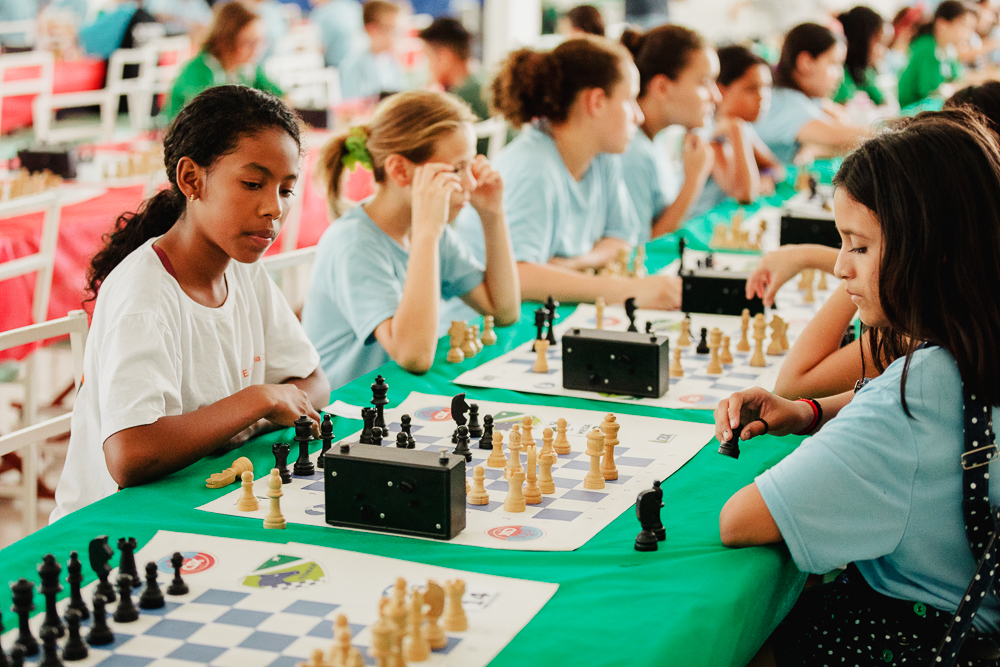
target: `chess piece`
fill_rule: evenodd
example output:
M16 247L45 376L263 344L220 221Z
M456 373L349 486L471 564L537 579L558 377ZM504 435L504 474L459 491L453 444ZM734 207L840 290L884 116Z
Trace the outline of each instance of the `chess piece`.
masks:
M80 587L83 579L82 572L82 564L79 559L76 551L71 551L70 558L67 564L67 576L66 580L70 587L70 601L67 606L68 609L74 609L79 613L81 621L89 618L89 611L82 597Z
M695 350L696 354L709 354L710 350L707 339L708 329L703 326L700 331L700 339L697 345Z
M730 336L722 336L722 345L719 356L720 360L723 365L729 365L733 363L733 358L730 349Z
M408 444L407 439L406 432L401 431L397 434L396 441L396 448L406 449Z
M424 619L423 609L424 605L423 594L419 589L411 592L411 600L409 614L409 632L404 642L404 656L407 661L416 662L422 662L430 658L431 647L422 630Z
M618 470L615 464L614 455L614 447L619 444L617 435L621 425L617 423L615 415L611 413L607 413L599 429L603 434L605 438L604 443L604 457L601 463L601 474L604 480L612 481L618 479Z
M782 345L782 333L786 325L780 316L774 315L770 325L772 329L772 336L771 341L766 350L766 354L770 356L778 356L783 355L785 351Z
M401 416L401 431L406 434L407 446L408 449L415 449L415 440L412 434L412 421L410 415L405 414Z
M372 435L376 414L372 408L364 407L361 410L361 416L363 423L363 428L359 438L359 443L371 445L372 443Z
M132 599L132 577L126 574L120 574L117 582L118 586L119 599L117 607L112 618L118 623L130 623L139 620L139 612Z
M43 625L40 631L40 636L43 642L43 655L38 667L64 667L59 655L57 641L61 635L55 627Z
M179 552L175 552L170 559L171 566L174 570L174 576L171 584L167 590L167 594L175 596L188 594L189 590L187 585L183 580L181 576L181 570L185 561L183 555Z
M638 551L647 552L658 550L658 540L654 530L659 520L661 501L655 489L648 489L639 493L636 503L637 516L640 522L642 529L635 540L634 548Z
M373 426L371 432L371 443L373 446L380 447L382 446L383 432L381 428L377 426Z
M253 512L259 510L259 502L254 493L253 484L254 480L252 471L243 472L241 485L242 489L242 494L237 503L237 510L245 512Z
M476 350L477 354L482 351L484 347L480 340L480 333L478 324L474 324L470 327L473 333L472 343Z
M89 651L87 646L81 638L80 629L82 618L79 610L71 608L66 611L66 622L68 630L68 638L62 653L63 660L70 661L77 661L82 660L88 657Z
M224 488L239 479L241 474L246 470L253 471L253 465L249 458L245 457L240 457L233 462L231 466L222 472L211 475L206 481L207 488Z
M789 342L787 336L788 327L788 323L782 320L782 324L780 334L780 340L781 346L783 351L787 352L789 349Z
M483 425L479 445L479 449L488 450L492 449L493 435L493 424L494 420L492 415L486 414L483 419Z
M755 347L753 355L749 363L750 366L757 367L766 367L766 362L763 350L763 342L766 337L766 322L762 313L758 313L753 320L753 337L755 341Z
M370 402L376 411L376 417L373 426L381 427L383 435L387 435L388 431L384 416L384 407L388 402L387 394L389 387L383 376L378 375L375 380L370 386L373 396Z
M492 450L486 462L486 466L492 468L504 468L506 465L506 459L503 453L503 434L499 431L494 431L493 435Z
M532 435L533 421L532 417L526 415L522 420L521 424L520 439L521 448L525 448L529 446L535 446L536 443Z
M20 646L15 645L11 650L10 655L10 667L24 667L25 659L24 652ZM2 201L1 197L0 201Z
M627 329L628 332L638 332L635 322L637 308L634 297L630 297L626 299L624 304L626 315L629 321L629 325Z
M828 289L827 276L826 272L822 271L819 271L819 280L817 284L817 289L821 291L825 291Z
M119 566L119 576L126 574L131 578L132 588L137 588L141 585L141 581L138 575L134 556L134 552L137 546L137 540L133 537L128 538L119 538L117 545L120 553Z
M719 453L732 458L738 459L740 455L739 442L739 435L745 426L741 423L738 428L733 430L732 434L730 439L721 443L718 452Z
M450 409L452 420L455 422L456 426L452 436L452 443L457 445L458 426L465 425L467 421L466 414L469 410L469 406L465 399L466 394L463 392L452 397Z
M526 476L524 471L519 468L511 471L507 478L509 490L503 505L504 510L511 513L519 513L526 511L526 502L523 493L523 486Z
M681 332L676 345L679 347L688 347L692 344L691 333L691 320L689 316L685 316L681 324Z
M604 328L604 311L606 304L604 297L598 297L595 302L596 314L596 329L601 330Z
M477 403L469 403L468 426L468 430L470 438L479 438L483 436L483 429L479 422L479 407Z
M469 445L469 431L467 425L462 425L458 427L458 442L455 449L453 450L452 454L463 456L467 462L471 462L472 458L472 454Z
M466 587L464 581L460 579L445 581L444 588L447 602L442 623L444 629L450 632L462 632L468 629L468 621L464 610L462 606L462 602Z
M670 377L675 377L679 378L684 376L684 370L680 360L682 352L681 347L675 347L672 354L672 360L669 367L669 373Z
M484 486L485 472L483 466L479 465L474 467L473 476L473 487L467 495L467 503L474 505L485 505L489 503L489 495Z
M444 589L434 580L428 580L425 589L424 595L426 626L423 633L432 649L437 650L447 646L447 638L438 622L444 610L445 602Z
M535 446L530 446L526 448L527 455L526 466L526 476L527 484L523 492L524 500L526 504L540 504L542 499L542 494L537 484L537 455Z
M544 448L538 459L538 463L541 470L538 481L538 487L542 494L551 494L555 493L556 487L551 472L551 468L558 458L553 451L545 452Z
M475 336L473 329L467 326L464 341L462 344L461 349L466 359L471 359L479 352L474 342Z
M93 539L89 544L88 553L91 567L100 581L96 587L96 592L104 596L106 600L112 602L116 600L114 589L108 580L111 571L110 560L114 553L108 542L108 537L104 535Z
M157 580L157 566L155 562L148 562L145 568L145 573L146 585L139 599L139 608L144 609L158 609L165 607L165 600L162 592L159 587Z
M736 350L739 352L749 352L750 348L748 340L748 330L751 317L748 309L743 309L741 317L741 337L736 346Z
M31 631L29 623L30 613L35 609L34 598L34 583L26 579L22 578L10 585L12 600L11 611L18 615L19 625L19 632L14 647L22 650L25 656L33 656L38 654L39 646Z
M814 286L815 269L804 269L803 274L805 285L805 294L803 297L803 303L815 303Z
M324 414L322 423L320 429L320 436L322 443L322 447L316 462L316 467L323 469L325 465L325 455L331 448L334 437L333 434L332 415L328 414Z
M371 628L372 643L369 650L370 656L376 660L377 667L391 667L391 662L395 640L396 630L393 623L388 620L385 609L390 600L384 597L380 600L379 619Z
M601 457L604 453L605 436L600 430L594 429L587 433L587 446L586 453L591 459L589 471L584 479L584 488L595 490L605 488L605 481L601 473L600 466Z
M281 487L282 485L279 470L276 468L272 469L268 483L268 488L267 495L270 499L270 507L268 515L263 519L263 527L266 529L285 529L286 522L281 513L280 506L280 499L283 495Z
M306 416L302 416L295 420L294 425L295 432L294 439L298 446L298 456L293 466L293 472L294 476L307 477L315 474L315 467L310 459L309 452L309 446L312 441L312 420Z
M92 603L93 607L93 623L86 639L87 643L91 646L102 646L114 643L114 635L107 623L106 614L106 607L107 601L105 597L99 593L95 593Z
M646 263L646 253L644 245L638 245L633 261L632 272L632 277L639 278L645 278L648 274L645 263Z
M521 434L517 431L512 431L509 437L508 448L508 459L504 471L504 478L509 478L511 473L522 469L520 461L519 454L521 447Z
M555 301L552 295L550 295L546 301L547 317L547 325L548 323L546 340L548 341L550 348L558 346L558 342L554 333L554 324L556 317L556 312L560 302Z
M563 417L557 420L557 435L552 447L557 455L563 455L571 453L571 446L566 436L567 430L567 422Z
M533 366L533 373L545 374L548 373L549 369L547 362L547 351L550 343L544 339L540 340L536 340L535 345L536 359Z
M480 341L485 346L491 346L497 343L497 337L494 330L494 316L490 315L486 315L484 318L484 328Z
M536 350L537 342L544 339L544 330L548 315L547 309L543 306L541 306L534 311L535 319L536 335L535 344L533 344L532 350Z
M677 275L681 276L684 270L684 256L686 245L686 239L682 236L678 240L678 268Z
M450 343L450 348L446 358L447 363L458 363L464 361L465 357L462 347L465 341L465 326L464 322L458 321L452 321L449 331Z
M706 369L706 373L710 375L721 375L723 371L720 355L720 349L722 342L722 334L721 330L717 328L713 328L710 333L708 346L711 352L711 357Z
M56 638L64 636L65 628L56 608L56 595L63 590L59 580L59 576L61 572L61 566L52 554L46 554L37 569L40 580L39 590L45 598L45 616L41 627L40 634L44 633L45 629L50 627L54 629Z
M272 447L272 451L275 457L275 464L274 469L279 470L279 476L283 484L291 483L292 479L291 472L288 470L287 463L290 447L287 443L275 443Z
M554 453L553 444L554 437L552 429L547 426L543 431L542 437L543 443L541 451L539 453L539 458L548 453Z

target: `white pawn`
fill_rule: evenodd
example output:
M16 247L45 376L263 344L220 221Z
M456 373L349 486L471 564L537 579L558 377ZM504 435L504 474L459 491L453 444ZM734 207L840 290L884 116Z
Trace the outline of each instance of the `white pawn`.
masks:
M254 494L253 487L254 478L253 473L249 471L244 471L241 476L242 495L237 503L237 510L245 512L253 512L259 510L259 502Z
M263 519L263 528L268 529L286 529L286 522L280 510L280 499L283 494L281 489L282 485L280 474L277 468L273 468L270 475L267 494L270 499L270 505L269 514Z
M564 418L560 418L557 423L557 435L553 447L554 450L557 455L563 455L571 453L571 447L566 435L567 431L567 422Z
M493 442L493 448L486 462L487 467L494 468L504 468L506 465L506 459L503 453L503 434L498 430L494 430L492 444Z
M482 465L478 465L474 467L473 480L473 485L467 496L468 503L472 505L487 505L489 502L489 496L484 486L485 471Z

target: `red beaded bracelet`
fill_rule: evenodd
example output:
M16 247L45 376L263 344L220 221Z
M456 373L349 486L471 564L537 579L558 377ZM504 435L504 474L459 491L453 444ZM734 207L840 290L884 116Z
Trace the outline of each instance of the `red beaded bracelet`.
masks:
M807 428L800 432L793 434L798 436L808 435L814 431L818 426L821 423L823 414L821 405L816 400L808 398L800 398L799 401L808 403L812 408L814 413L813 419Z

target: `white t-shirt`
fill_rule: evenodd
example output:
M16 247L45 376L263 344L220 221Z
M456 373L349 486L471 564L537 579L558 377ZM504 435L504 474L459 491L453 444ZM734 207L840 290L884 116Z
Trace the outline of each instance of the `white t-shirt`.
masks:
M163 267L149 240L123 260L105 279L96 303L84 357L84 382L75 403L66 462L56 492L57 506L50 518L50 522L119 490L108 469L102 445L109 436L126 429L151 424L161 417L181 415L216 402L254 384L279 383L289 378L309 376L319 365L319 357L279 290L259 264L247 265L232 261L225 273L229 293L223 306L210 308L194 302Z

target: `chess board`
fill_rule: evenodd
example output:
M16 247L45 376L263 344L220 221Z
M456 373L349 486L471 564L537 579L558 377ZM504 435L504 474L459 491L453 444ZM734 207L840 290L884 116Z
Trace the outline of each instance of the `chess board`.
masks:
M561 346L550 347L547 353L549 371L545 375L532 372L536 356L532 348L534 341L530 341L503 355L464 372L454 381L459 385L473 387L495 387L528 393L563 396L651 406L664 408L714 410L719 401L735 392L757 386L773 390L785 356L766 356L766 367L750 367L750 353L736 352L736 344L740 337L741 317L699 314L695 313L692 317L692 346L683 349L681 360L685 373L683 378L670 378L668 391L660 398L645 398L565 389L562 385L562 365ZM839 284L828 275L826 290L814 290L815 303L805 303L794 279L779 290L776 300L777 308L766 315L779 314L788 324L788 338L791 345ZM734 359L733 364L724 366L722 375L713 376L706 373L710 356L695 353L701 327L710 329L717 327L732 339L730 349ZM647 321L651 322L653 332L670 337L671 354L679 336L683 313L639 309L636 314L636 327L643 332ZM559 341L563 333L572 328L592 329L596 327L596 308L591 304L580 304L571 316L556 324L556 337ZM746 270L757 262L756 257L744 254L714 253L714 266L719 269ZM625 331L629 325L622 306L607 306L604 311L604 329ZM704 262L705 252L685 251L685 267L692 267L699 258ZM675 261L660 273L676 274L678 266Z
M544 427L556 428L558 418L567 419L571 454L561 455L551 469L557 492L544 496L541 504L528 506L524 513L510 513L502 509L508 486L501 469L485 467L490 451L478 448L479 438L469 442L474 459L465 469L470 483L475 465L484 465L489 505L467 505L467 527L449 543L500 549L536 551L570 551L579 548L620 515L633 506L638 493L675 472L713 438L714 428L710 425L628 415L616 415L621 425L615 459L619 472L619 480L609 481L603 490L584 490L583 483L591 461L585 454L587 432L601 423L607 411L592 411L478 401L473 395L466 399L479 405L481 419L486 413L494 416L494 429L504 433L506 443L512 425L531 415L534 439L540 452ZM382 444L393 447L403 413L412 416L411 432L418 448L437 452L441 447L454 448L450 440L455 427L450 412L451 397L413 393L396 408L385 412L390 435ZM310 477L296 477L283 487L282 512L287 522L326 527L324 485L321 469ZM254 493L263 500L257 512L241 512L235 508L242 491L235 484L233 491L202 506L201 510L242 517L261 523L267 512L265 476L255 482ZM357 443L359 433L344 440ZM526 456L522 450L520 457L524 467Z
M160 531L135 555L140 573L149 561L158 563L160 588L165 591L174 574L168 560L175 551L185 556L182 574L190 592L182 596L166 596L166 607L155 610L140 610L140 620L123 625L110 618L116 604L108 605L108 621L116 636L113 645L91 648L87 659L65 664L82 667L192 667L197 664L219 667L293 667L308 660L315 648L328 652L333 642L333 621L341 612L349 618L353 646L365 656L367 666L377 664L366 652L371 638L369 628L378 618L378 600L392 589L397 577L404 577L410 586L422 587L431 578L439 583L458 578L467 582L463 603L470 629L461 633L446 632L447 645L421 664L431 666L480 667L488 664L552 597L559 585L486 575L298 543L279 544L164 531ZM30 622L36 639L45 614L39 612ZM16 630L4 634L3 645L9 649L17 635ZM82 591L89 608L96 582ZM41 662L41 653L28 659L33 665ZM36 592L36 605L44 610L42 598ZM142 588L132 593L137 603ZM57 605L62 612L68 599Z

